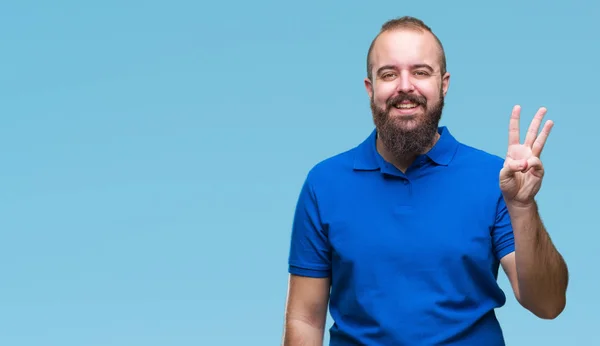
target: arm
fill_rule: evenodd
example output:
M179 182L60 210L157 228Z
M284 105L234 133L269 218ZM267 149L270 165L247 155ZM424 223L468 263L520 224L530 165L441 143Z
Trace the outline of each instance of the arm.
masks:
M513 230L515 246L514 254L503 259L502 264L509 277L517 298L522 305L539 317L550 319L557 317L563 310L566 304L566 292L568 281L568 269L562 257L555 248L540 218L535 197L540 189L545 172L540 157L553 125L552 121L547 120L538 136L539 127L547 110L543 107L539 109L529 127L524 143L520 144L519 133L520 107L515 105L510 119L509 128L509 146L504 165L500 172L500 187Z
M562 257L553 244L538 213L537 204L526 206L506 204L514 230L515 244L515 252L503 258L501 262L504 270L507 274L519 303L540 318L549 319L555 318L564 310L566 303L566 291L568 283L568 269Z
M288 295L286 305L285 320L283 338L283 346L322 346L329 296L330 280L327 278L315 278L290 275L288 290Z
M285 320L283 340L283 346L322 346L327 311L330 293L331 273L331 261L330 246L327 233L321 219L322 212L319 207L319 203L315 189L311 182L310 174L302 187L294 215L288 263L288 270L290 274L285 313Z

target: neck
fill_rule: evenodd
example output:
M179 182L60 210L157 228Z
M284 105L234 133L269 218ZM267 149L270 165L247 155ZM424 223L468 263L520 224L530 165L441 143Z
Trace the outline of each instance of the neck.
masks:
M384 160L392 164L399 170L404 173L407 171L408 167L410 167L416 158L418 156L427 153L436 144L440 137L439 133L436 131L435 135L431 143L423 152L411 154L400 157L398 155L394 155L388 148L387 149L379 137L377 137L376 144L377 150Z

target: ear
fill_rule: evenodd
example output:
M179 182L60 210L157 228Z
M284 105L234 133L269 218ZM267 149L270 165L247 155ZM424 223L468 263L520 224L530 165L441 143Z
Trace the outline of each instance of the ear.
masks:
M365 78L364 80L365 88L370 99L371 98L373 97L374 90L374 86L372 82L369 78Z
M442 86L443 96L445 97L447 93L449 88L450 78L450 73L447 72L443 75L442 80Z

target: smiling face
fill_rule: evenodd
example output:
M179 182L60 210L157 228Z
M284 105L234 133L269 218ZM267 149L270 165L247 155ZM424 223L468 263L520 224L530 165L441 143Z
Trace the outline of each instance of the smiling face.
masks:
M378 137L388 150L397 158L421 154L429 148L435 140L449 83L449 74L442 69L442 49L433 35L427 31L412 29L398 29L383 32L376 40L370 55L371 78L365 79L365 85L370 98L374 122L378 131Z

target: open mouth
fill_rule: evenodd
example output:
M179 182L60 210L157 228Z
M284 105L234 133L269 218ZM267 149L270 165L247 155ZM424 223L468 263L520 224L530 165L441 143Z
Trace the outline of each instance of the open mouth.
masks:
M394 107L397 109L412 109L418 107L418 104L416 103L399 103L394 105Z

